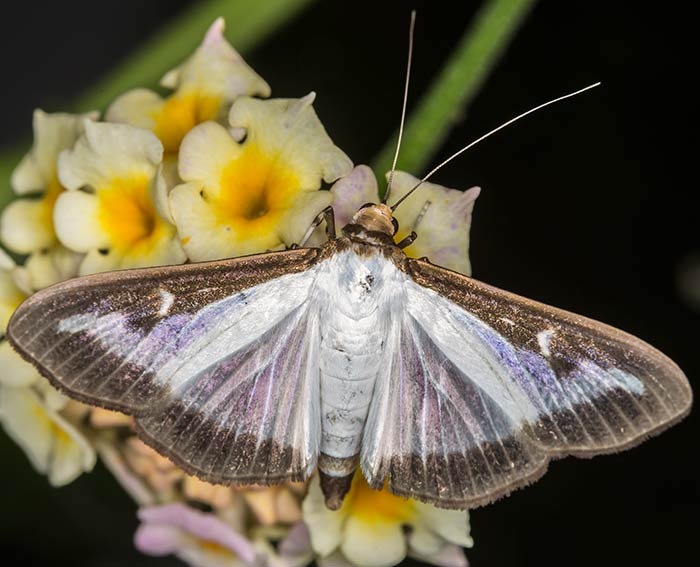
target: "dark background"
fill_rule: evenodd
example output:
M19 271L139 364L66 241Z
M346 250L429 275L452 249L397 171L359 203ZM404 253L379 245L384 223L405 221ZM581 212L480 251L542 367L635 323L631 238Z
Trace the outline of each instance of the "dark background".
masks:
M683 172L684 164L692 164L686 131L692 93L684 94L685 76L693 69L684 58L683 14L606 2L546 2L537 5L492 76L439 153L443 157L511 116L545 100L601 79L603 87L533 116L475 148L433 178L438 182L461 189L477 184L484 188L474 213L471 254L475 277L509 290L607 322L646 339L676 360L696 385L700 379L699 317L680 301L675 276L681 260L699 249L695 189ZM697 418L694 414L673 429L626 453L589 460L569 459L553 463L544 480L489 507L471 512L475 548L467 553L473 566L674 565L697 555L698 473L695 467ZM419 7L411 101L416 101L460 36L479 3L387 2L319 2L245 58L272 86L275 96L301 96L314 89L318 94L316 109L333 139L358 163L369 162L397 125L403 84L407 24L410 5ZM13 16L4 18L0 44L3 78L1 144L30 139L31 109L60 110L142 40L192 2L176 0L112 2L13 3ZM131 538L137 524L133 504L101 466L68 487L52 490L5 435L0 435L2 506L0 533L2 556L22 565L123 566L179 565L175 560L143 558L132 549Z

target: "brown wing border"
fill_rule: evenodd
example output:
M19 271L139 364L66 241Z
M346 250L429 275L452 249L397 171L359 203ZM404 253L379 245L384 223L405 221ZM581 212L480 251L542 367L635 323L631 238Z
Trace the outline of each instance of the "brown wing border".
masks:
M284 275L303 272L316 264L321 254L321 248L300 248L205 262L122 270L78 277L58 283L32 294L13 313L8 324L6 335L7 340L23 359L32 364L57 390L73 399L90 405L120 412L132 416L136 415L129 406L92 397L67 387L50 369L36 360L28 350L24 348L13 332L23 318L31 315L31 310L40 308L42 302L60 294L77 293L86 288L104 287L107 291L112 287L122 287L129 284L136 285L174 280L201 275L207 272L215 282L226 276L225 284L208 288L211 292L206 294L202 307L216 300Z
M591 458L597 455L615 453L631 448L671 427L687 416L692 407L693 393L685 374L668 356L639 338L606 324L511 293L464 275L433 264L425 259L406 259L401 262L395 262L398 268L407 274L416 283L445 297L481 319L516 345L523 344L525 337L515 335L512 328L498 319L508 315L498 306L507 303L514 303L528 312L542 312L547 316L606 337L643 353L664 371L663 376L665 381L671 381L678 394L677 399L685 403L679 403L675 415L654 427L621 444L582 451L556 450L542 446L543 460L534 472L501 487L488 495L472 499L446 501L423 494L418 494L399 486L393 486L389 478L389 489L400 496L416 498L440 507L452 509L464 509L483 506L508 495L516 490L532 484L545 474L551 461L568 456ZM537 444L537 439L533 434L532 441Z

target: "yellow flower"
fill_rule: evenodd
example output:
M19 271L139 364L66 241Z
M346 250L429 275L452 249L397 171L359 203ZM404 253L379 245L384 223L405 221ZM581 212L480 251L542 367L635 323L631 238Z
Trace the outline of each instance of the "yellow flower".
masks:
M197 124L210 120L224 121L231 104L240 95L270 96L270 87L244 61L223 36L224 22L220 17L212 24L199 48L183 64L167 73L160 84L175 91L165 99L151 90L140 88L129 91L114 101L107 111L105 119L111 122L122 122L152 130L163 143L165 154L164 160L168 185L172 186L176 180L176 158L182 139Z
M68 191L60 195L55 205L54 220L58 237L64 245L78 252L87 253L78 270L80 275L117 269L183 263L186 258L177 238L176 230L172 222L167 199L167 191L160 169L163 150L161 144L152 132L124 124L96 123L86 122L85 131L73 148L62 153L59 159L59 179Z
M4 244L15 253L29 255L24 267L28 286L34 290L39 289L76 275L80 256L60 245L55 232L53 221L53 211L56 200L64 190L57 177L57 160L60 152L71 147L83 130L85 119L96 119L96 113L77 115L59 113L48 114L36 109L33 119L34 143L32 148L12 174L11 183L15 193L24 197L15 201L5 208L0 219L0 236Z
M0 386L0 419L7 434L24 450L34 467L40 472L47 475L50 483L55 486L65 485L73 481L79 475L92 469L96 461L95 452L79 430L59 413L67 399L42 382L43 396L31 387L16 387Z
M396 496L385 490L377 491L370 488L359 470L355 475L350 491L346 496L342 506L338 511L331 511L325 505L317 477L312 478L307 496L303 504L303 517L310 531L312 547L323 558L339 552L353 565L360 567L386 567L397 564L410 554L429 562L445 556L445 552L456 546L472 547L472 541L469 535L468 512L440 509L430 505ZM455 561L455 566L467 563L460 553L461 561Z
M398 207L394 215L399 224L399 232L395 237L396 243L414 231L419 235L415 242L404 250L407 255L414 258L427 257L434 263L467 275L472 274L469 258L469 234L474 203L480 192L477 186L463 192L431 183L424 183L417 191ZM376 203L379 199L376 178L369 167L360 164L350 174L339 181L330 189L334 196L333 206L338 231L349 222L355 212L364 204L370 202ZM418 183L419 179L405 172L395 171L389 205L394 203ZM323 238L321 230L317 230L310 244L318 244Z
M22 359L18 353L12 348L5 338L5 334L10 317L19 304L28 296L17 282L18 269L12 259L0 248L0 384L10 386L27 386L38 380L39 374L33 366Z
M264 101L246 97L238 98L230 111L230 126L245 130L245 140L239 144L224 127L212 121L196 126L185 138L180 149L179 172L185 183L174 188L170 195L171 209L187 256L194 261L209 260L255 253L287 246L299 241L316 215L332 201L332 194L327 191L318 191L323 180L330 182L348 173L352 167L351 161L329 138L312 107L314 97L313 93L301 99L276 99Z

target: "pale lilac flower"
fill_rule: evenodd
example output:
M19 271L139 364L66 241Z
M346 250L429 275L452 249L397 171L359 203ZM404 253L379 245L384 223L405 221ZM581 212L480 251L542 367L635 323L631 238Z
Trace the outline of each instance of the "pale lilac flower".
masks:
M134 536L135 545L142 552L151 555L160 556L173 554L193 567L240 567L250 565L257 565L260 559L252 542L235 530L226 522L214 515L193 509L182 503L175 503L166 505L139 509L138 514L141 524Z

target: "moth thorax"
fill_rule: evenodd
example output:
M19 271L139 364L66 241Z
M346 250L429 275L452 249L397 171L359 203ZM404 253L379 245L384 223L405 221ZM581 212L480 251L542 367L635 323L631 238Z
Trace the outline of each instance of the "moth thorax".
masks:
M395 232L395 228L391 208L383 203L366 206L357 211L351 220L351 224L356 224L361 226L368 231L379 232L385 233L389 236L393 236Z

